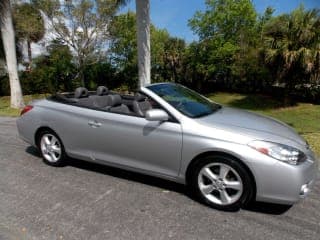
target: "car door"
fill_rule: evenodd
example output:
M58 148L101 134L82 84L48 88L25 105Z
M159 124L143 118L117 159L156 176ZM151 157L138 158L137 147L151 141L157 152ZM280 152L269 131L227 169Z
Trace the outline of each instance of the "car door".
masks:
M92 150L92 155L95 160L128 167L147 171L150 173L165 175L171 177L177 177L180 166L182 142L182 131L180 123L173 121L160 122L156 121L149 121L144 118L134 116L108 112L96 111L95 116L92 116L89 124L92 130L90 138L92 142L90 143Z

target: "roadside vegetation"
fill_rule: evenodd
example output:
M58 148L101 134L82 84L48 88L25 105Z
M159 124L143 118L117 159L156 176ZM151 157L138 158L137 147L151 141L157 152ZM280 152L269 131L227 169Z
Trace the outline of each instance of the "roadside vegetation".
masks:
M10 105L10 96L0 96L0 116L16 117L20 115L21 110L19 109L11 108ZM33 95L25 95L24 98L24 102L27 104L33 100L40 99L44 98L45 97L49 95L45 94L35 94Z

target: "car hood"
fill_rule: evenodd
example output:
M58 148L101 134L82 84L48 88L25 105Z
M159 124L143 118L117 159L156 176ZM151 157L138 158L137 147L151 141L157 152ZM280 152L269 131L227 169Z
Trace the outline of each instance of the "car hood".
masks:
M205 125L209 125L216 128L233 131L237 129L241 134L254 135L258 139L262 140L275 141L279 139L279 137L287 139L295 142L303 146L306 145L306 141L300 136L296 133L294 129L287 125L275 119L254 113L243 110L236 109L228 107L223 107L216 112L207 116L197 119L199 123ZM275 140L273 140L271 136L275 136Z

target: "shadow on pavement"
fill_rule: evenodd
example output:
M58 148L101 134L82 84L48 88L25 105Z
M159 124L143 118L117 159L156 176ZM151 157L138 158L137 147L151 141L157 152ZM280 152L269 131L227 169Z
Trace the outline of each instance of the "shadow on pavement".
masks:
M36 157L41 157L40 153L38 149L32 146L30 146L26 148L26 152Z
M184 185L169 181L164 180L159 178L146 175L125 170L108 166L103 165L96 163L88 162L75 159L69 159L68 166L76 167L82 169L95 172L102 174L107 175L114 177L136 182L152 186L162 188L167 190L176 192L181 193L185 193L186 191Z
M117 168L96 163L89 162L71 158L69 158L67 162L67 166L75 167L81 169L98 173L110 176L140 183L156 187L163 188L163 189L180 193L186 193L186 189L184 185L169 181L155 177L150 176L142 174L121 169ZM41 157L38 149L32 146L26 147L26 152L36 157Z
M183 194L187 195L190 198L195 201L198 201L193 195L188 192L186 186L171 181L158 178L138 173L125 170L96 163L88 162L71 158L69 158L67 165L73 167L102 174L131 181L133 181L147 185L148 185ZM248 206L242 209L249 211L262 213L267 214L275 215L279 215L283 214L291 208L291 206L285 205L266 203L258 202L254 202ZM32 146L26 147L26 152L36 157L41 157L38 149ZM229 211L231 212L235 212L239 211L239 209Z
M250 204L250 206L245 207L242 209L249 211L256 212L273 215L279 215L283 214L289 210L292 206L290 205L285 205L268 203L258 202L254 202Z

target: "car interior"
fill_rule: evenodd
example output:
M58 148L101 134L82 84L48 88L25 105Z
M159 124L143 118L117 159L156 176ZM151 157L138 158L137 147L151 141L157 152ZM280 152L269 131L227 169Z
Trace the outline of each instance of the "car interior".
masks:
M84 107L99 110L106 111L123 114L144 117L146 112L150 109L155 108L161 108L157 103L143 94L138 92L134 95L121 95L117 93L110 91L107 87L103 86L99 86L96 91L89 91L83 87L79 87L72 93L64 93L56 94L53 98L53 100L81 107Z

